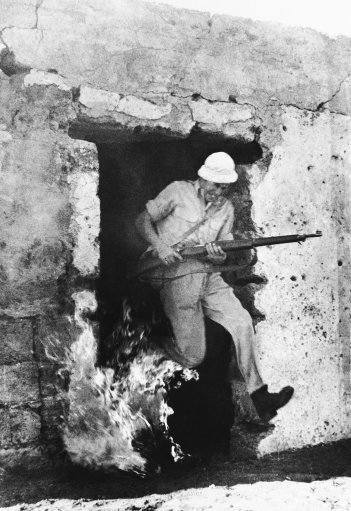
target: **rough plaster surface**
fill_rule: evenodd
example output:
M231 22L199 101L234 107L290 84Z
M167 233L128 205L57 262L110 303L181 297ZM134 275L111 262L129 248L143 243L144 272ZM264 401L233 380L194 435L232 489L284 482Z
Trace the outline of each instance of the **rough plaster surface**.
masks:
M316 481L311 483L291 482L293 481L262 482L225 487L212 485L208 487L178 491L167 495L156 494L134 499L98 500L75 500L69 499L55 500L51 499L32 504L20 504L5 508L11 511L62 511L74 509L85 511L92 511L96 509L104 511L112 511L117 509L121 511L155 510L166 511L194 511L217 510L228 511L233 509L249 511L297 511L302 510L307 511L349 511L351 504L351 478L337 478L324 481Z
M40 416L36 413L30 410L22 410L18 413L18 411L0 410L0 414L1 446L4 448L12 447L14 445L25 445L31 442L35 441L39 438L41 425Z
M191 110L194 121L213 125L218 128L220 128L224 125L230 122L245 121L252 117L252 108L248 106L228 103L210 103L202 98L201 100L188 102Z
M93 89L90 87L82 87L80 90L79 102L84 106L98 110L102 110L113 111L123 113L129 116L150 120L154 120L159 119L164 116L170 114L172 107L170 104L165 104L164 106L155 104L149 101L143 100L131 95L124 96L106 91Z
M10 364L24 361L31 360L33 352L32 325L31 321L27 319L22 319L18 321L6 320L0 321L0 330L2 333L2 341L0 347L0 358L3 364Z
M24 78L24 86L26 87L34 85L56 85L60 89L65 91L69 91L70 87L66 84L64 80L59 74L35 70L31 70Z
M261 453L349 436L350 379L349 320L349 177L351 42L346 38L331 39L309 29L294 29L270 24L186 11L134 1L50 0L37 1L0 0L0 142L1 262L0 319L3 323L2 409L12 414L12 404L23 408L17 413L37 412L40 403L41 438L27 434L28 444L9 444L8 433L0 459L38 453L38 445L57 435L53 426L60 413L55 397L55 371L44 352L51 339L59 339L63 346L71 344L74 334L64 315L71 312L71 291L76 289L75 277L96 277L98 268L99 203L97 197L98 164L94 145L81 141L72 141L67 134L70 125L78 127L76 133L92 139L107 126L112 140L126 127L129 133L157 129L173 136L186 136L194 126L249 140L257 139L263 147L263 158L250 170L255 222L259 233L270 234L323 230L323 239L309 241L303 246L260 248L258 270L268 278L268 284L258 290L256 305L268 318L257 327L262 373L274 389L285 383L296 384L296 397L278 416L275 433L261 443Z
M98 196L98 182L99 178L98 169L97 151L95 145L91 143L77 140L72 142L71 155L74 155L74 171L69 174L68 179L68 183L70 187L70 202L73 208L70 232L74 241L73 260L73 264L80 274L85 276L98 273L99 256L100 258L99 249L98 238L100 230L100 206Z
M40 70L54 69L77 85L90 83L102 89L125 94L133 94L153 91L157 94L173 91L181 94L199 92L205 97L227 101L229 95L266 101L273 96L283 103L292 103L314 109L320 102L328 100L351 70L349 45L346 38L331 39L312 30L287 27L218 15L212 17L207 13L180 10L167 6L127 0L117 0L107 3L103 0L44 0L36 5L27 4L25 8L19 0L13 2L2 0L6 8L2 13L1 20L3 46L15 52L16 59L21 65ZM334 55L329 60L327 54Z
M68 137L57 132L59 125L67 122L70 94L55 87L42 88L35 93L32 88L24 88L21 81L16 78L12 80L0 80L0 92L2 100L1 115L1 123L12 137L2 142L0 150L1 172L0 178L1 182L0 200L1 204L1 269L2 283L0 295L0 311L10 316L32 315L41 310L43 305L55 301L58 292L57 279L65 270L69 245L64 219L69 198L66 185L62 177L60 164L55 158L60 139L64 142Z
M98 233L99 211L97 202L96 147L86 142L72 140L66 133L69 121L74 115L71 99L71 92L54 73L32 73L20 77L2 78L0 82L1 107L0 114L1 207L0 258L1 290L0 316L1 328L0 411L5 419L0 429L0 463L6 466L22 463L37 464L43 457L39 446L49 445L58 440L61 408L57 398L57 390L63 382L57 376L57 368L45 351L59 344L58 353L51 353L59 359L72 341L72 327L65 316L70 306L70 279L74 278L74 264L79 272L79 244L82 239L93 255L89 262L86 257L82 274L86 275L91 259L90 274L96 269L98 254L94 241ZM87 201L79 203L80 209L76 211L75 202L86 189L76 187L91 180Z
M276 389L285 382L295 385L295 395L291 403L278 416L274 433L261 442L261 451L265 452L338 439L351 434L350 407L350 273L350 162L351 118L324 113L319 115L287 107L283 115L284 127L282 145L275 147L269 171L253 189L254 220L264 235L270 236L279 233L307 232L312 233L319 229L324 233L322 238L308 240L304 244L259 249L258 271L267 277L269 283L257 293L256 304L266 315L266 320L258 325L262 370L266 380Z

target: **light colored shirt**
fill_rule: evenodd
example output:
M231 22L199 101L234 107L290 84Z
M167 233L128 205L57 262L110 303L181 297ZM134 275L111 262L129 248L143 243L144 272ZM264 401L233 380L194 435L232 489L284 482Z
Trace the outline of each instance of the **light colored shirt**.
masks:
M234 209L232 204L226 198L219 207L210 203L207 206L202 195L198 180L196 181L177 181L173 182L163 189L156 198L147 202L146 209L155 225L157 233L164 243L171 246L181 241L188 241L197 244L205 244L212 241L219 240L229 240L233 239L232 230L234 218ZM191 233L184 239L184 235L195 225L204 218L204 221L195 231Z

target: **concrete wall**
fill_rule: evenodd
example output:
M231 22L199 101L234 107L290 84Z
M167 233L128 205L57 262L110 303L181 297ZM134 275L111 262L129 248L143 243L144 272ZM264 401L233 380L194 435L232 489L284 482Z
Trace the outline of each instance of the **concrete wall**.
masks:
M88 142L72 140L66 133L69 119L73 116L71 92L53 85L45 87L26 87L24 76L14 76L10 79L3 75L0 84L1 108L1 150L0 198L1 208L0 259L1 277L0 306L1 340L0 349L1 370L0 375L0 412L2 418L0 428L0 461L11 465L28 458L36 463L44 459L42 448L57 443L62 406L57 399L57 390L63 383L56 374L58 367L46 354L47 348L60 358L74 336L74 332L66 317L72 310L70 295L76 273L86 275L95 272L98 262L98 251L94 250L96 237L99 231L99 206L97 196L97 174L86 161L97 162L96 147ZM92 152L93 157L85 156ZM84 253L80 248L84 244Z
M76 274L88 279L96 274L98 261L97 242L99 215L96 193L97 180L96 155L91 144L74 142L66 135L70 126L76 137L99 141L112 139L126 127L134 137L154 128L173 136L186 136L194 127L260 142L264 157L249 169L257 233L272 234L324 230L323 240L312 240L301 246L260 249L258 270L268 278L268 284L257 292L257 307L266 314L266 321L258 326L258 341L263 373L274 390L286 382L296 385L296 398L279 416L275 433L261 443L261 453L349 436L350 388L349 317L350 279L349 206L351 42L346 38L330 39L313 31L187 11L134 1L50 0L32 1L0 0L0 54L1 230L1 311L2 331L1 414L5 414L0 437L3 459L9 459L14 453L33 454L49 435L55 415L50 414L57 402L52 385L54 371L43 352L41 340L54 335L67 344L74 333L64 318L71 310L70 294Z
M256 296L256 306L266 312L266 320L258 325L262 369L267 381L277 388L284 382L292 382L296 388L296 394L290 405L278 415L275 432L260 444L263 452L289 447L334 440L350 435L351 391L350 366L350 197L351 125L349 117L326 112L318 115L289 107L284 109L282 119L285 127L280 145L274 148L274 156L267 175L261 180L252 181L255 223L262 227L265 236L278 232L313 232L320 228L324 237L303 244L261 249L257 269L266 275L268 283Z

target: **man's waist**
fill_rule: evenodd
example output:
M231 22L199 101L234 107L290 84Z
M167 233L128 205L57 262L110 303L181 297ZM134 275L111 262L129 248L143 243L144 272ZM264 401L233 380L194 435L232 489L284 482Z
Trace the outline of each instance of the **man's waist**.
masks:
M221 273L226 265L217 265L209 261L196 259L188 259L186 260L173 263L169 266L165 265L161 265L154 269L146 272L142 277L149 281L155 280L157 281L168 280L191 274L202 273Z

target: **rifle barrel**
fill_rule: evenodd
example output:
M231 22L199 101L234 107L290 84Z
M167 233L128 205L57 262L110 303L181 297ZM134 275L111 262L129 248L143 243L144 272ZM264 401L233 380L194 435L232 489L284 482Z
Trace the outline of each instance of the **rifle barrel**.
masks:
M216 241L216 244L220 246L223 250L232 251L251 249L255 247L298 242L303 242L306 238L315 237L319 237L323 234L319 231L312 234L299 234L279 236L260 238L256 238L240 240L222 240ZM195 256L206 255L207 251L205 245L199 245L197 246L185 248L179 252L184 256Z
M215 241L215 243L225 250L230 251L245 250L260 246L267 246L286 243L302 242L309 238L323 236L320 230L313 234L299 234L252 239L238 240L223 240ZM131 278L135 277L143 273L157 268L162 266L162 262L156 257L151 254L147 257L139 261L136 269L128 276ZM185 258L190 257L204 256L207 255L207 250L205 245L197 245L179 250L180 254Z

